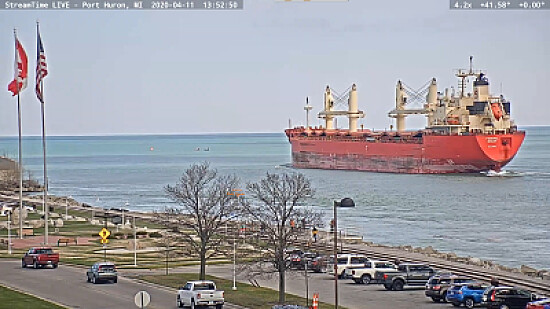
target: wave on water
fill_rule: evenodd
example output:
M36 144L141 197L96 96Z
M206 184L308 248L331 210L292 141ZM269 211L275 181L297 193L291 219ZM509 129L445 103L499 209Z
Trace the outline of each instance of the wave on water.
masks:
M276 169L285 168L293 168L292 163L287 163L285 164L276 165L275 167Z
M520 177L525 176L525 173L512 171L506 170L502 170L498 172L493 170L488 170L490 171L486 171L480 172L483 174L488 177Z

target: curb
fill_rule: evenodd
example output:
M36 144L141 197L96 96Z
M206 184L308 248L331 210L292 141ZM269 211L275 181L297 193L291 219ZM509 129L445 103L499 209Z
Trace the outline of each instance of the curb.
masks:
M12 291L16 292L29 296L33 297L52 304L65 308L70 309L70 307L68 307L60 303L41 297L19 289L14 287L8 286L2 283L0 283L0 286Z

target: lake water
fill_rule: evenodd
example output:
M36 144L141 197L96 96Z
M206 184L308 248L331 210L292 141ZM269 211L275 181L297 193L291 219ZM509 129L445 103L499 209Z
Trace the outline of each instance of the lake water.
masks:
M492 260L508 266L530 265L539 268L550 268L550 127L528 127L525 142L516 157L507 167L503 176L489 177L483 174L433 175L412 175L320 170L298 170L310 178L317 192L310 203L326 212L328 222L331 216L332 201L351 196L356 202L357 208L339 210L339 226L362 233L365 240L392 245L433 246L435 249ZM121 207L128 203L130 209L150 211L172 205L165 196L163 188L168 184L175 184L184 169L193 163L207 161L221 173L234 173L245 183L257 181L268 172L286 172L295 170L286 166L290 163L290 146L284 134L220 134L213 135L74 137L52 137L48 139L48 170L50 181L50 193L58 195L71 195L80 202L106 207ZM41 142L40 137L25 137L23 142L24 165L38 179L42 179ZM2 137L0 141L0 153L17 159L17 139Z

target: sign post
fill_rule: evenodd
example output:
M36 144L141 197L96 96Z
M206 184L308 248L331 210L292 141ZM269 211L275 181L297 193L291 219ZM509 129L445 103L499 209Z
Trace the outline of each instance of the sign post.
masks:
M104 254L104 260L106 263L106 244L110 243L109 242L108 236L109 237L111 233L110 232L107 228L103 227L101 231L98 233L101 238L101 244L103 244Z
M151 298L148 292L144 291L139 291L135 296L134 300L137 307L141 309L146 308L149 304L151 300Z

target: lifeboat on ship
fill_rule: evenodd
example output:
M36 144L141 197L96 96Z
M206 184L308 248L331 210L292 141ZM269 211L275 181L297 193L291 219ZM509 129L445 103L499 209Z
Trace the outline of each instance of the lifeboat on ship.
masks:
M456 115L452 115L447 117L447 123L450 125L458 125L460 124L459 119L460 118Z
M503 112L500 104L498 103L491 103L491 109L494 116L496 120L500 120L501 117L502 119L503 113Z

